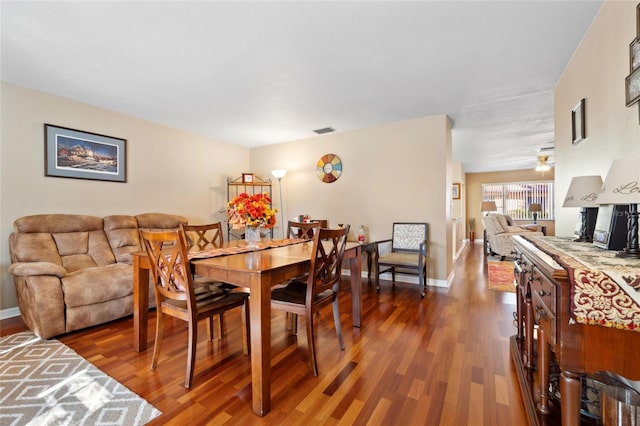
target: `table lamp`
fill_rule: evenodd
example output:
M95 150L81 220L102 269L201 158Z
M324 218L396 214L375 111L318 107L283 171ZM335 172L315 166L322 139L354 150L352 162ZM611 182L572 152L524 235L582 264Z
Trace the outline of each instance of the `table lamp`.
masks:
M497 207L495 202L493 201L483 201L481 205L481 207L480 211L482 212L486 212L486 216L487 215L492 211L497 211Z
M627 257L640 258L640 248L638 238L638 215L637 204L640 203L640 169L638 166L640 158L629 157L615 160L612 164L609 170L597 200L597 204L629 205L628 220L627 246L616 254L617 257Z
M532 212L533 219L533 223L537 225L537 222L538 212L542 212L542 208L541 204L537 203L533 203L529 205L529 212Z
M591 176L581 176L573 177L563 203L562 207L580 207L581 221L579 237L573 241L580 242L592 242L598 211L598 206L597 199L602 187L602 181L601 177L597 175Z
M286 230L285 231L284 216L283 204L282 193L282 178L286 175L287 169L276 169L272 171L272 175L278 180L279 184L279 190L280 208L281 216L282 238L286 238L285 234Z

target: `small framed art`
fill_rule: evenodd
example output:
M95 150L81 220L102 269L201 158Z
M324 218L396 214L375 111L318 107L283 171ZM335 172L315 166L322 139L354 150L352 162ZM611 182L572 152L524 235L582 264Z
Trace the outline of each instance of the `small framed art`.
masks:
M254 183L254 175L251 173L242 173L242 183Z
M635 72L626 77L625 82L626 106L628 107L634 104L640 100L640 67Z
M582 98L576 105L572 110L572 144L576 144L580 142L586 138L585 108L585 98Z
M631 74L635 71L640 68L640 39L636 38L635 40L630 43L629 51L630 57L630 72Z
M45 136L45 176L121 182L126 182L126 140L119 138L47 124L44 124Z
M452 199L456 200L459 199L460 199L460 183L453 183L452 186Z

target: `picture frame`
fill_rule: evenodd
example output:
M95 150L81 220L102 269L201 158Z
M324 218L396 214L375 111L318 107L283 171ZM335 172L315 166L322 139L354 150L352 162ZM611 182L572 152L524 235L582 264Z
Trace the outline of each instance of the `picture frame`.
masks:
M242 173L242 183L254 183L254 174L252 173Z
M44 123L45 155L45 176L118 182L126 182L127 140L120 138Z
M452 199L456 200L460 199L460 183L453 183L452 186Z
M626 77L625 82L625 91L626 105L627 107L631 106L640 100L640 68L633 73Z
M630 74L633 74L636 70L640 68L640 39L636 38L631 42L629 47L630 63Z
M583 97L574 107L572 110L572 144L576 144L587 138L586 137L586 131L585 108L586 101Z

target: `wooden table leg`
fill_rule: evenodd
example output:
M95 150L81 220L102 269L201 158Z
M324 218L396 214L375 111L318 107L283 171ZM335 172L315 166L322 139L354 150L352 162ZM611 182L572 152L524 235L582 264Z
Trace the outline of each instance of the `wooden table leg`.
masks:
M561 411L562 426L578 426L580 422L581 392L581 375L562 369L560 377Z
M271 355L271 278L267 275L256 274L251 276L250 289L250 297L251 349L252 395L253 412L259 416L264 416L270 411L271 393L270 371Z
M134 351L141 352L147 349L148 327L149 291L149 269L144 267L142 264L146 260L146 256L143 260L140 256L133 256L133 318L134 340Z
M361 312L362 290L361 265L361 257L362 249L357 247L355 255L350 258L350 277L352 297L353 323L353 327L361 327Z
M527 297L524 298L525 312L525 350L524 357L525 367L532 370L535 366L534 361L534 340L533 336L534 330L534 315L533 306L529 290L527 290Z
M549 345L546 339L546 334L542 328L538 328L538 362L537 360L540 399L537 405L537 408L539 412L546 415L550 414L548 390L549 390L550 351Z

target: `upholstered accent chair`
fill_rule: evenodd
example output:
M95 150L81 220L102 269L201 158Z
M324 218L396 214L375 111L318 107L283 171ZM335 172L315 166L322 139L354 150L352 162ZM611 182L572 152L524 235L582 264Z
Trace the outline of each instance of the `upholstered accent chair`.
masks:
M418 275L421 294L421 297L425 297L427 288L426 282L427 276L427 259L428 223L410 223L398 222L393 224L392 233L392 238L387 240L379 241L378 246L380 254L377 258L376 275L376 287L378 292L380 291L379 280L379 275L386 272L391 272L394 285L396 272L408 273ZM384 252L390 247L390 251Z
M542 232L530 230L523 226L513 225L509 225L509 218L505 215L497 213L492 213L487 216L482 216L483 225L486 231L486 237L488 240L489 254L494 255L499 255L503 261L506 257L512 257L514 253L514 244L511 237L515 235L534 236L540 236L544 235Z

